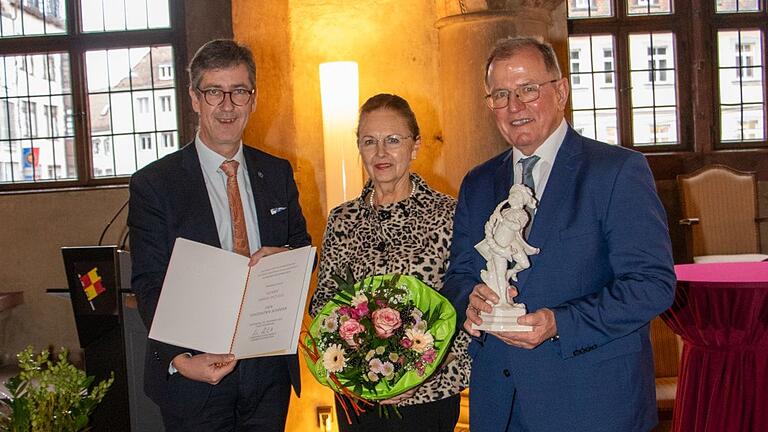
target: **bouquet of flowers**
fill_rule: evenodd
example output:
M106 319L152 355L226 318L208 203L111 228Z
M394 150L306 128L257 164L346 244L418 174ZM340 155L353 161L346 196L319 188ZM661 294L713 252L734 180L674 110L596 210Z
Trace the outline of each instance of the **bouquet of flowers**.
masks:
M333 276L340 289L314 319L302 346L311 372L320 383L349 398L355 411L362 412L358 404L391 398L424 382L438 367L449 349L455 329L456 313L450 302L416 277L400 275L385 275L370 277L356 283L349 269L345 278ZM345 408L344 400L339 398Z

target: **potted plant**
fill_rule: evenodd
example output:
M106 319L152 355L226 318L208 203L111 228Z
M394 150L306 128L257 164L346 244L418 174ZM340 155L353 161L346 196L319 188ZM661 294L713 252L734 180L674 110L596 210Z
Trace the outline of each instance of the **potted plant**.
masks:
M90 414L101 401L114 381L114 375L92 387L94 377L88 376L69 362L66 349L61 351L56 362L52 361L49 351L43 351L36 356L31 345L17 355L20 373L5 382L10 394L7 399L0 399L0 431L17 432L37 432L50 431L73 432L87 430Z

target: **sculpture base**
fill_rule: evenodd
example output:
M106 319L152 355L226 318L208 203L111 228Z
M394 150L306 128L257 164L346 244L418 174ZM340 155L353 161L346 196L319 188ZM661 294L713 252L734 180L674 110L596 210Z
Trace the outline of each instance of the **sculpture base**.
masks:
M495 305L491 314L482 313L481 317L483 321L482 325L472 327L480 330L489 331L512 331L529 332L534 329L530 326L517 324L517 318L527 313L525 305L521 303L517 303L513 305L506 303Z

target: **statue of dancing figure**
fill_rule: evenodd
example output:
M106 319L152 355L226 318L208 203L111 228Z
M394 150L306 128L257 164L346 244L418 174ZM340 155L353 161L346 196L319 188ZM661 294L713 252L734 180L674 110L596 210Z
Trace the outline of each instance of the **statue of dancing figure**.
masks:
M530 267L529 255L539 254L539 249L532 246L525 241L523 232L530 219L529 214L524 208L535 209L537 204L529 188L520 184L512 186L507 199L498 204L496 208L485 225L485 239L475 246L478 251L487 261L486 269L481 271L480 275L483 282L496 292L499 298L507 298L506 292L509 285L509 280L517 281L517 273ZM508 262L514 262L514 266L507 270ZM510 299L506 299L508 303L515 305Z

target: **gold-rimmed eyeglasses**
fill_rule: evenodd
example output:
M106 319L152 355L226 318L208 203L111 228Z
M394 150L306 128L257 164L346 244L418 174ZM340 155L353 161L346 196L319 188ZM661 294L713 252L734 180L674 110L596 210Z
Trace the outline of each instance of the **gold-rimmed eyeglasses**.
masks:
M400 148L405 139L415 138L411 135L404 136L396 134L392 134L380 139L370 136L363 136L358 139L358 145L361 152L371 152L375 151L381 142L386 150L395 150Z
M541 83L534 83L522 85L517 87L513 90L507 89L497 89L486 95L485 99L488 106L493 109L499 109L507 107L509 104L509 99L513 94L521 103L530 103L539 99L540 95L540 89L542 86L560 81L560 78Z
M201 89L198 87L197 89L202 95L207 104L211 106L218 106L223 103L227 95L229 95L231 103L236 106L243 106L248 103L255 92L255 89L235 89L231 91L226 91L216 88Z

